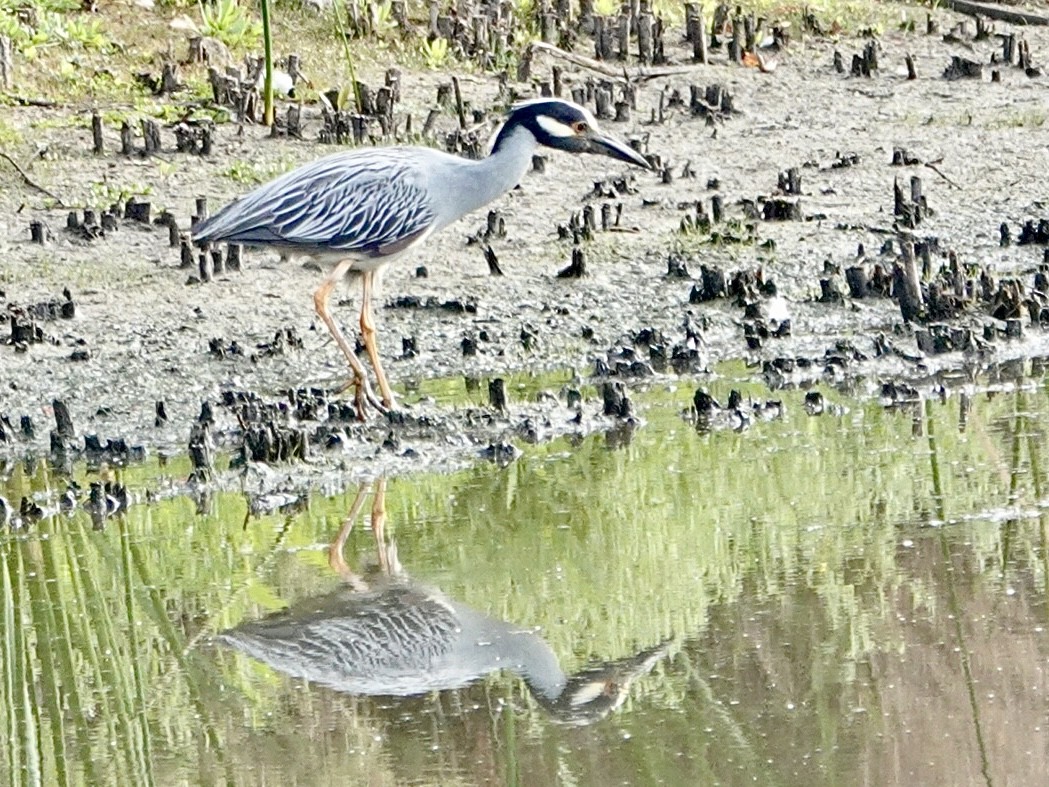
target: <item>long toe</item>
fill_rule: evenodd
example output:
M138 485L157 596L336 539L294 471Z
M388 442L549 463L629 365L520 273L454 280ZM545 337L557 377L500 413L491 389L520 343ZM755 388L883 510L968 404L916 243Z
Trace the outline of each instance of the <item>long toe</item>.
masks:
M365 393L368 403L378 412L383 415L388 414L392 408L391 404L379 399L369 387Z
M368 420L368 407L382 415L386 415L392 408L376 396L366 378L354 376L345 383L337 392L340 395L352 388L354 389L354 402L359 420L363 422Z
M363 389L359 384L355 388L355 394L354 398L358 419L362 422L367 422L366 398Z

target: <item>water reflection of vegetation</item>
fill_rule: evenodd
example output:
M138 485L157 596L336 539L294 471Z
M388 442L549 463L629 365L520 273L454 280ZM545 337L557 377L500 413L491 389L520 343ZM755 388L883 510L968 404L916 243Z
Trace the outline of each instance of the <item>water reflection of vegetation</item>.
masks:
M858 766L884 777L884 752L920 771L922 757L953 774L944 743L906 746L894 737L897 724L914 730L933 711L951 746L968 746L979 719L985 772L1028 774L998 729L1037 702L999 688L998 704L985 698L1000 665L1008 666L1006 686L1035 686L1047 645L1034 627L1046 625L1046 546L1040 474L1047 448L1037 419L1049 409L1042 390L976 399L961 430L957 398L907 412L855 405L841 418L805 418L798 394L787 394L789 417L744 433L695 434L670 408L648 411L649 424L624 448L609 452L602 438L540 447L504 471L485 466L452 476L414 478L391 482L388 505L402 556L417 575L492 616L535 623L568 670L677 634L685 645L642 686L645 702L588 732L552 730L515 679L500 676L468 690L400 703L306 690L257 665L205 645L213 632L333 586L322 547L337 529L349 501L315 499L303 514L244 522L246 502L221 494L204 517L182 498L137 507L99 533L82 514L45 520L28 533L0 539L0 577L7 602L0 646L0 729L18 745L0 749L0 761L9 783L52 782L289 781L351 771L374 783L475 781L482 773L540 783L632 773L639 779L761 781L848 780ZM55 483L42 467L9 481L8 498ZM956 648L967 655L969 676L958 677ZM149 468L125 472L125 484Z

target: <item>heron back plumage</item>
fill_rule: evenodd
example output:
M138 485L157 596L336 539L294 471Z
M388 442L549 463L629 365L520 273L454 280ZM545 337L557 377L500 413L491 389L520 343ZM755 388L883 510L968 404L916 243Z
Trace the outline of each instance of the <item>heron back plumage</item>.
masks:
M438 152L423 148L372 148L334 154L305 165L266 184L233 203L194 228L194 240L199 243L220 241L250 245L267 245L310 253L334 253L383 258L401 252L435 228L437 213L432 204L428 178Z
M221 640L290 673L329 685L338 685L349 681L388 680L405 671L430 670L433 664L450 650L457 638L459 622L453 610L440 596L419 588L394 584L376 592L356 594L345 587L320 598L309 599L281 613L239 626L220 635Z

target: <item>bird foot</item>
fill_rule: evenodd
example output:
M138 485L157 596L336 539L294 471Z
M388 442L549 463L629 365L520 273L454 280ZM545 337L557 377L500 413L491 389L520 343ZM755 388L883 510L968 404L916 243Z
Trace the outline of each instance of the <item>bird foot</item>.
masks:
M337 392L340 396L351 388L355 389L354 399L358 417L362 422L367 421L367 410L369 406L382 415L387 415L391 408L385 405L375 394L366 378L355 376L342 386Z
M360 387L358 387L356 397L358 400L358 410L362 410L362 405L361 398L366 399L367 403L379 413L384 416L388 414L389 410L381 400L374 395L369 386L364 392L363 398Z

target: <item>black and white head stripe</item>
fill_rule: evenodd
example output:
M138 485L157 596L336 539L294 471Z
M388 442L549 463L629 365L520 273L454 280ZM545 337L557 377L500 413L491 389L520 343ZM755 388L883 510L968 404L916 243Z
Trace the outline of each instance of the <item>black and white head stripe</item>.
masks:
M555 143L559 140L567 140L580 135L580 123L586 131L597 129L596 120L588 110L571 102L560 99L546 98L539 98L522 101L514 104L507 113L506 120L493 137L493 149L498 146L500 137L522 127L526 129L539 141L544 144Z
M541 145L572 153L594 153L604 155L642 167L649 168L648 162L638 153L622 142L602 132L595 118L587 109L572 102L555 98L538 98L515 104L509 111L506 122L495 137L492 152L498 152L510 139L516 139L518 134L526 131Z
M534 132L538 131L537 137L548 136L554 138L570 138L589 131L598 131L598 124L593 115L585 108L570 102L558 99L540 98L517 103L510 110L508 122L518 121Z
M597 130L597 121L589 111L581 108L583 117L572 119L568 124L561 118L545 114L536 115L536 122L547 133L555 137L566 137L575 136L588 130Z

